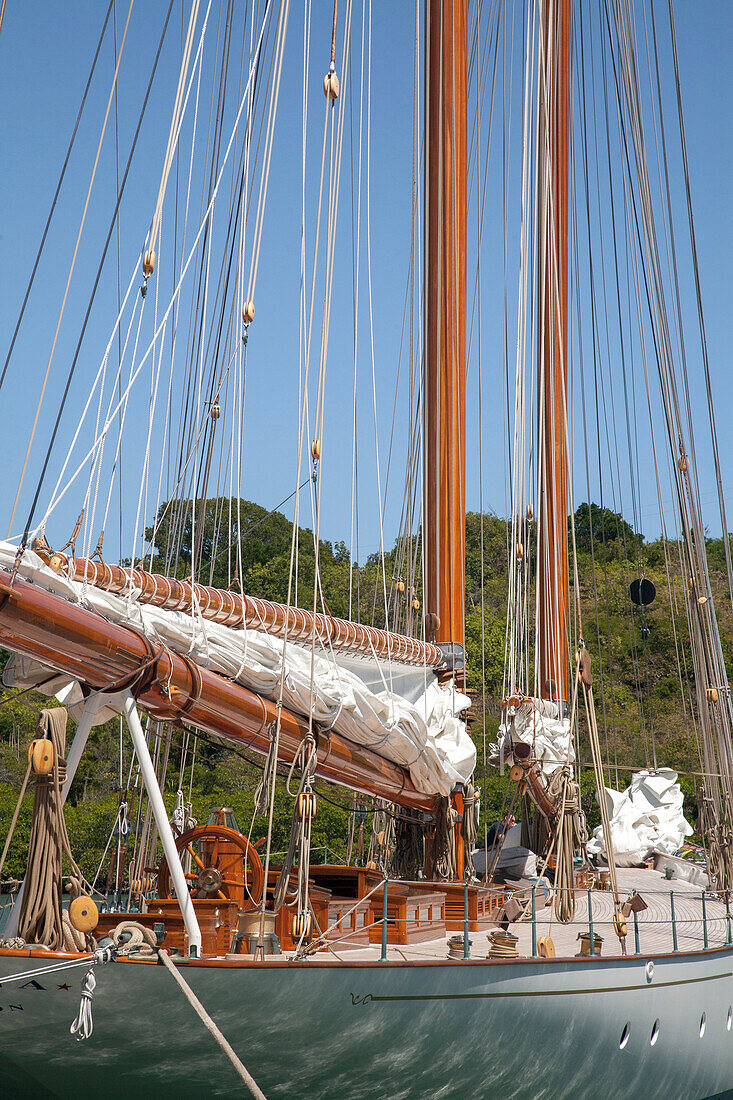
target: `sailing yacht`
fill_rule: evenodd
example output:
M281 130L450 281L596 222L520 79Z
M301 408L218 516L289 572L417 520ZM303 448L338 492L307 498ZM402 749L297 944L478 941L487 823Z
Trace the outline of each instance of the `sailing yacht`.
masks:
M377 626L330 615L319 586L318 558L325 373L352 4L334 5L330 63L322 82L325 105L319 200L326 209L324 301L320 353L312 353L313 293L302 295L303 396L312 357L318 381L314 410L302 402L297 432L315 502L316 565L310 592L295 591L295 533L287 602L244 591L235 546L229 588L207 584L202 567L207 491L225 423L235 451L244 411L233 379L245 377L263 213L290 3L252 4L230 142L216 123L216 153L199 227L172 258L172 298L155 289L165 257L164 208L187 112L194 110L212 4L187 4L172 117L153 216L127 292L123 282L109 342L54 490L44 485L47 459L22 534L0 545L0 644L11 653L5 686L49 695L25 775L36 788L28 867L0 944L0 1067L7 1096L70 1096L83 1084L112 1097L251 1093L271 1097L594 1097L621 1090L630 1096L714 1097L733 1087L733 950L727 902L732 768L730 695L708 575L689 427L677 395L671 337L658 309L662 283L650 201L635 209L637 244L645 258L677 494L700 734L704 747L710 892L646 868L616 868L588 646L568 532L571 498L571 211L572 43L583 43L582 6L563 0L530 1L523 15L523 226L511 512L512 537L506 675L498 758L511 796L531 816L540 868L532 880L509 884L471 874L478 820L465 655L465 578L468 189L470 177L468 91L480 13L464 0L426 0L424 15L424 373L416 406L422 431L421 540L404 540L405 558ZM188 521L191 554L156 571L150 538L126 565L109 563L90 533L101 518L130 393L146 365L151 400L142 482L157 481L151 445L168 330L184 326L179 294L190 271L197 279L193 299L221 293L217 336L195 330L184 356L208 369L188 374L190 422L180 430L179 484L196 486L170 520L179 544ZM73 901L61 908L62 860L73 861L62 809L93 727L115 716L125 723L144 797L148 852L124 890L127 908L98 904L72 861ZM174 729L257 755L265 764L257 799L268 830L260 841L223 806L203 825L169 812L161 789L163 732ZM319 780L373 799L399 835L387 858L340 865L311 861L311 830L322 792ZM628 180L648 200L633 24L627 4L600 7L612 53ZM610 890L594 890L577 787L577 728L583 709L597 779ZM230 255L215 277L211 257L211 214L226 171L234 179ZM293 810L290 849L284 856L272 848L273 805L283 796ZM66 546L51 541L56 518L78 491L83 508ZM223 56L234 50L230 5L221 27ZM154 332L146 351L142 315L155 297ZM488 23L495 48L502 28L498 4ZM73 741L66 747L66 714L77 722ZM164 419L172 440L171 383ZM82 1005L69 1033L83 976Z

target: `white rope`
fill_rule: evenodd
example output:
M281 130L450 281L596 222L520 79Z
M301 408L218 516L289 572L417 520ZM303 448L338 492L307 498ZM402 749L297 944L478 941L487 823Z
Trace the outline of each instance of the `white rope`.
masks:
M125 26L110 90L94 163L65 288L44 377L38 403L15 499L13 505L8 527L8 532L11 528L19 499L38 422L66 304L90 201L110 112L114 97L134 0L130 0Z
M167 952L161 948L158 953L161 961L182 991L188 1002L231 1063L235 1071L247 1087L252 1096L260 1100L267 1100L264 1094L214 1021L171 960Z
M173 316L167 398L164 420L164 428L161 443L161 452L155 514L155 526L151 540L150 569L152 569L154 548L162 490L163 472L166 466L165 460L171 416L173 392L174 366L176 359L176 353L180 302L177 299ZM181 253L179 267L179 277L183 266L188 227L194 157L198 127L202 69L202 60L199 52L197 64L196 91L192 127L186 190L186 196L181 239ZM167 496L170 501L173 494L170 490L170 481L169 479Z
M70 1026L70 1032L78 1042L88 1039L92 1035L93 1031L92 1001L96 985L96 980L94 972L94 965L92 965L83 979L80 1006L77 1016Z
M51 974L85 965L93 960L94 954L87 954L82 957L51 964L47 966L39 967L18 973L3 977L0 986L3 986L20 981L27 980L41 976Z
M106 373L106 367L112 344L121 324L122 317L125 311L130 294L137 279L137 272L133 271L124 300L120 308L101 362L91 387L87 400L80 417L60 474L51 496L52 501L63 479L74 449L93 399L97 386ZM128 326L118 369L113 385L116 386L124 360L137 308L136 298ZM49 513L47 512L41 521L39 529L43 528ZM97 432L95 439L99 437Z
M209 1L200 37L196 58L186 92L183 99L183 87L188 69L199 7L199 0L192 0L188 29L180 66L179 77L165 157L150 233L150 248L155 250L161 225L163 203L168 180L193 80L202 49L210 12L212 0Z
M133 386L142 369L153 351L179 296L182 284L195 255L200 240L209 222L221 182L237 132L242 113L249 97L249 89L253 80L272 1L267 1L254 59L250 67L247 84L233 125L231 134L212 193L210 200L164 315L139 363L132 373L125 390L109 414L102 429L100 439L96 440L84 456L76 472L59 495L49 506L44 521L49 517L89 461L99 450L102 440L110 429L118 412L126 403Z
M270 97L268 119L265 140L265 146L256 215L255 226L247 290L247 299L253 299L256 283L264 216L267 194L275 125L279 95L289 11L289 0L282 0L278 23L274 60L274 68L276 72L274 89Z

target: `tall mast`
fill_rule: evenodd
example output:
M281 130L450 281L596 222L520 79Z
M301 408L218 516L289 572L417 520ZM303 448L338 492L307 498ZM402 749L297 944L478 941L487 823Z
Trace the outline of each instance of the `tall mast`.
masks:
M426 70L425 302L424 475L424 510L425 604L427 637L437 643L464 643L465 462L466 256L466 132L467 0L426 0Z
M539 690L542 698L565 699L568 685L568 592L566 400L567 386L568 181L570 85L570 0L544 0L542 7L543 61L541 68L540 111L538 130L538 193L540 197L538 285L538 314L539 318L538 361L541 462L538 537L538 628L537 651Z

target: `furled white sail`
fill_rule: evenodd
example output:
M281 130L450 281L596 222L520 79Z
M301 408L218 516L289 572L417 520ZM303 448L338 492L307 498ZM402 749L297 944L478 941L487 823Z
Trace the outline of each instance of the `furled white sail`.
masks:
M514 743L520 742L530 745L543 773L548 776L565 764L575 762L575 752L571 737L569 718L561 714L557 703L548 700L532 698L524 701L499 725L497 744L491 746L492 758L509 759Z
M121 597L55 574L34 552L27 550L18 566L19 574L75 603L79 603L115 622L131 623L152 640L193 658L200 666L227 676L269 699L277 700L282 677L284 705L300 715L313 714L314 722L323 729L332 729L358 744L364 745L407 769L416 788L424 793L448 795L456 783L468 781L475 765L476 750L459 715L471 702L451 685L441 689L428 669L425 688L413 702L390 688L389 664L384 663L378 674L383 690L373 690L361 675L339 663L336 656L318 644L311 671L311 647L290 643L259 631L243 628L235 629L208 621L194 614L165 610L139 602L134 591ZM0 543L0 564L12 568L18 550L10 543ZM26 660L10 669L16 685L26 682L33 672ZM404 666L397 666L392 687L402 682L406 672ZM53 685L54 694L72 681L60 678ZM414 697L416 686L413 667L409 686Z
M619 866L631 866L640 864L654 852L673 856L693 830L683 815L683 795L679 786L677 773L667 767L654 772L644 770L633 774L630 786L623 792L605 788L608 806L615 863ZM602 828L598 827L586 846L589 854L607 856Z

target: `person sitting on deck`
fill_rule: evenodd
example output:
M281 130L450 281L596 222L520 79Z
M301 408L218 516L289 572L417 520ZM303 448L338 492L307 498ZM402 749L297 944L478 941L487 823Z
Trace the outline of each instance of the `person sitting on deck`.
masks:
M487 848L490 850L496 847L501 847L509 830L516 824L516 819L515 815L511 813L506 813L503 818L492 823L487 832Z

